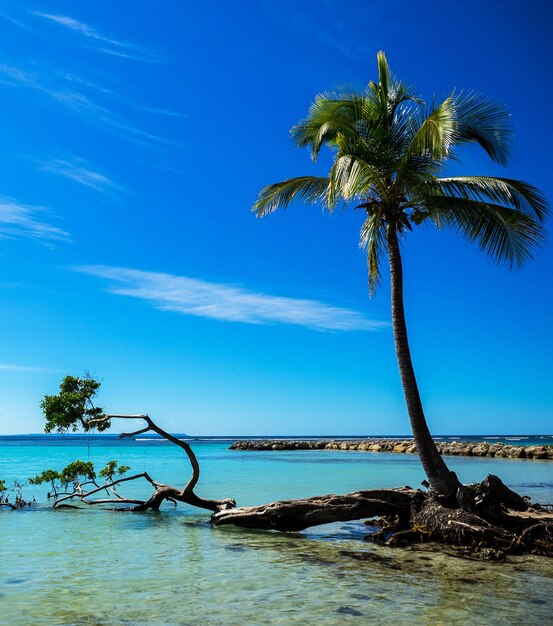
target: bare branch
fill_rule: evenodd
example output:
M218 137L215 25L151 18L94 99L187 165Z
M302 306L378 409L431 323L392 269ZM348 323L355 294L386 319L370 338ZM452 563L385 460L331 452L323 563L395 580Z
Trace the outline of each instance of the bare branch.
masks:
M89 505L103 504L110 503L120 503L140 505L145 502L142 500L137 500L133 499L121 498L110 499L110 498L94 500L90 501L83 498L81 501Z
M69 499L78 498L82 499L87 498L94 494L104 490L108 490L115 485L137 479L144 478L157 489L161 486L157 483L145 472L143 473L127 477L121 478L117 480L98 487L95 489L85 493L79 492L76 491L58 500L54 503L54 507L59 507L61 503Z
M112 419L143 419L149 423L151 423L151 420L148 415L144 414L106 414L104 418L98 418L105 421ZM97 420L91 420L90 424L91 423Z
M175 437L158 426L148 415L140 414L135 415L123 414L109 414L104 417L97 420L91 420L88 424L101 423L111 419L142 419L146 421L148 427L134 433L128 434L125 433L119 436L124 437L140 434L151 430L167 440L183 449L188 457L192 467L192 475L182 492L189 492L193 490L199 480L200 474L200 466L194 453L188 443Z
M122 433L119 435L119 439L124 438L136 436L142 434L151 430L149 426L146 427L140 430L128 433Z

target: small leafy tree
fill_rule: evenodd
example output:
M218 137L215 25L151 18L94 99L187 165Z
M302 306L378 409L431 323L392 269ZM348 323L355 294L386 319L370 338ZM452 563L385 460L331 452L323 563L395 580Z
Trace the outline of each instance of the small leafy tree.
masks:
M102 419L104 415L102 409L94 405L93 399L101 384L87 374L83 377L65 376L60 385L60 393L56 395L45 395L40 405L46 417L45 432L50 433L54 431L64 435L69 431L75 432L81 427L86 433L95 428L101 432L107 430L111 425L110 419Z
M47 497L49 498L58 496L58 492L61 490L60 479L60 473L57 471L49 469L50 470L46 470L32 478L29 478L29 483L32 485L40 485L46 483L50 484L51 491L48 492Z

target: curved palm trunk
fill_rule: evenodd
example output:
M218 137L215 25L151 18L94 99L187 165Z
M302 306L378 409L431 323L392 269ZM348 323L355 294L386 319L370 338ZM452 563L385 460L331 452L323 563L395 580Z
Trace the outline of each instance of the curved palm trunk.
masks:
M428 478L431 488L437 495L448 498L456 496L460 484L455 473L450 471L441 456L433 440L427 425L410 354L404 310L403 295L403 283L402 264L395 223L388 223L386 231L387 245L390 266L392 313L392 320L396 352L405 398L412 430L418 453L424 470Z

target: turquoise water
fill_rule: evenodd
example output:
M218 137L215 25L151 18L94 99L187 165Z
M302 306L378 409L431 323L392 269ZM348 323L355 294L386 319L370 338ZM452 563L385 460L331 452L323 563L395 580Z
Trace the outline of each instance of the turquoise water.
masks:
M41 502L33 511L0 511L0 624L43 624L229 624L341 624L345 623L404 624L504 624L508 621L529 624L547 624L552 615L553 564L539 557L515 557L506 565L460 559L454 552L435 554L429 549L395 550L363 543L364 527L361 523L335 524L287 535L230 528L211 528L205 513L185 506L141 514L118 513L90 508L81 511L53 510L45 504L44 488L25 491ZM414 455L321 451L263 452L231 452L226 441L194 443L203 470L197 494L214 498L233 497L243 505L311 495L408 484L416 487L424 477ZM123 442L93 439L89 456L99 467L113 457L139 471L147 470L156 480L180 486L190 474L182 452L169 444L155 441ZM0 440L0 477L8 482L32 476L46 467L58 469L77 458L89 460L87 440ZM448 457L447 461L465 482L478 481L491 472L500 475L509 486L542 502L553 502L553 464L545 461ZM133 485L124 492L130 496L149 495L148 485Z

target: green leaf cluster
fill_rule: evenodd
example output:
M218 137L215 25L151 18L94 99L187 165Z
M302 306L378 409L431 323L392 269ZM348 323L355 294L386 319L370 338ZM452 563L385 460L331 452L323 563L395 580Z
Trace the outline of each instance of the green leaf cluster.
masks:
M53 487L57 481L60 481L61 477L60 472L50 469L46 470L32 478L29 478L29 483L32 485L38 485L46 483L51 483Z
M96 474L93 462L91 461L86 461L76 460L65 467L60 473L60 482L63 484L79 481L82 479L93 480L96 478Z
M51 469L46 470L32 478L29 479L29 484L38 485L45 483L50 483L55 491L59 488L58 484L66 487L71 483L80 482L83 480L94 480L96 477L93 461L86 461L76 460L69 464L59 472Z
M64 434L70 431L75 432L80 428L87 432L94 428L102 432L110 427L110 420L96 424L90 422L104 417L103 409L94 405L93 399L99 388L101 383L88 376L82 377L65 376L60 385L60 391L58 395L45 395L40 404L46 420L45 427L45 433L56 432Z
M107 462L104 468L99 472L99 476L110 482L112 481L115 475L121 476L129 471L130 467L125 465L118 465L118 463L115 459Z

